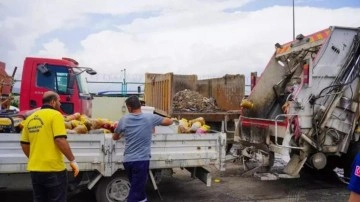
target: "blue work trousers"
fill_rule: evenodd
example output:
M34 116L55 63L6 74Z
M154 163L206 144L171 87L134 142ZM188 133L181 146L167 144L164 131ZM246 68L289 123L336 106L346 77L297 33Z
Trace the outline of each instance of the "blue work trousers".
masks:
M132 162L124 162L124 167L130 182L130 190L129 195L127 201L130 202L146 202L147 200L146 192L145 190L148 176L149 168L149 161L134 161Z
M67 172L65 169L64 171L56 172L30 172L32 182L33 190L33 201L36 202L66 202L67 200L67 191L68 181Z

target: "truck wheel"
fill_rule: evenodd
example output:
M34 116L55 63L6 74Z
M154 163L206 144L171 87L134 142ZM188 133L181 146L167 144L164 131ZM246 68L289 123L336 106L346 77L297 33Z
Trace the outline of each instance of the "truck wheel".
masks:
M126 201L129 194L130 188L130 183L126 176L123 174L115 174L111 177L103 177L97 186L95 192L97 202L124 202Z

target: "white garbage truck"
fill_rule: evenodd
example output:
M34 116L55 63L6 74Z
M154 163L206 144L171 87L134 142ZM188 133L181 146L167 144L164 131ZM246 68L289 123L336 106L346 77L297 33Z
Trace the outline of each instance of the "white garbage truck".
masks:
M274 54L252 90L248 99L243 102L243 113L239 120L237 131L242 146L238 153L242 155L245 163L249 169L267 170L273 166L274 158L274 153L279 153L290 157L282 174L288 177L296 177L304 166L321 171L332 170L337 167L344 169L344 176L348 178L354 157L360 148L359 136L360 132L359 117L360 109L359 100L360 84L359 80L360 72L360 28L353 28L333 26L307 36L299 34L294 41L284 44L276 43Z

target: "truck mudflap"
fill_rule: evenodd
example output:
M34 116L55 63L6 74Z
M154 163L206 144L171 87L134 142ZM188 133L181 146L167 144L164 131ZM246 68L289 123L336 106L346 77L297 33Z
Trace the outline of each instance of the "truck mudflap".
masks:
M186 171L187 170L191 173L191 177L193 178L197 178L207 185L209 188L211 185L212 178L210 172L210 171L202 167L186 167Z

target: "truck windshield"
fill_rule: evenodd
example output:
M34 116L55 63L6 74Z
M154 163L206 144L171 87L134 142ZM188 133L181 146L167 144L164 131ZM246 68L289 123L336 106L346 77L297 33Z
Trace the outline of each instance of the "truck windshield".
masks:
M89 91L87 85L87 84L84 73L81 73L76 76L79 92L80 95L89 95ZM80 72L76 69L74 69L75 73L79 73Z

